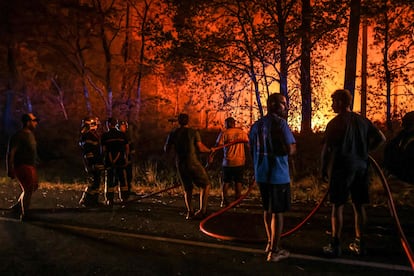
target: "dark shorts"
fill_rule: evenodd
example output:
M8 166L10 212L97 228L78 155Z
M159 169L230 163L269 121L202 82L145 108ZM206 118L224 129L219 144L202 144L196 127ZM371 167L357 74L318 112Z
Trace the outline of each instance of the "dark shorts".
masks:
M185 190L188 190L193 188L193 184L200 188L205 188L210 182L209 176L208 176L204 167L198 162L192 162L190 163L182 163L178 164L178 171L180 179L183 185Z
M243 183L244 181L243 177L244 173L244 166L239 166L235 167L223 167L223 182L226 183L230 183L234 181L236 183Z
M336 205L340 205L345 204L351 195L352 202L358 204L365 204L369 203L369 177L367 168L355 168L351 169L336 170L332 172L331 181L330 179L329 195L331 203Z
M290 210L291 204L291 198L290 185L289 183L283 184L278 184L258 183L262 199L263 209L271 213L282 213Z

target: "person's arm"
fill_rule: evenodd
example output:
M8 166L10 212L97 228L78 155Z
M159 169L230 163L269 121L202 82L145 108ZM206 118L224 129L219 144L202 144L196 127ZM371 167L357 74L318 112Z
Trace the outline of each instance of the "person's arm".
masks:
M321 157L321 175L322 179L324 182L328 182L329 180L330 170L332 159L332 151L328 146L326 143L324 143L322 148Z
M14 165L14 161L15 153L17 148L14 146L9 146L9 149L6 158L7 170L7 174L11 179L15 178Z
M197 141L197 146L200 152L207 153L209 153L215 150L214 146L213 148L210 148L205 145L200 141L198 143Z
M171 151L172 145L170 141L171 141L171 134L172 136L171 132L168 136L164 145L164 151L165 153L169 153Z
M296 148L296 143L292 144L289 144L288 147L288 155L291 156L296 154L297 146Z
M218 136L216 140L215 146L217 147L218 146L224 145L224 133L225 132L221 131Z
M374 127L373 134L370 139L369 144L369 151L372 151L376 149L382 145L384 142L385 144L386 139L385 135L382 132L382 131L377 128Z

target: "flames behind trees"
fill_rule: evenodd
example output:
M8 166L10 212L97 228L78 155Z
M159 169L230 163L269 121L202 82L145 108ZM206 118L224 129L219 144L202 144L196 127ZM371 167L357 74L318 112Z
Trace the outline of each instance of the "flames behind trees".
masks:
M313 131L323 130L326 123L333 115L330 109L330 95L334 89L343 87L344 80L346 35L350 8L348 1L310 1L309 23L302 25L302 2L291 0L277 1L191 0L141 0L113 1L101 0L29 1L17 0L1 2L1 33L3 38L0 44L0 90L3 106L2 133L10 133L9 129L17 126L19 115L31 109L47 120L47 124L58 126L68 118L75 132L77 123L86 115L93 114L103 119L110 116L129 121L138 139L161 140L162 134L171 129L171 119L181 112L191 113L192 125L201 128L220 128L225 117L234 116L246 129L265 111L263 104L269 93L280 92L288 96L291 109L288 122L298 131L303 124L303 111L308 113ZM368 69L368 99L367 116L381 121L397 119L411 107L413 84L413 25L411 21L414 8L409 1L377 1L362 1L362 16L367 18L369 26ZM300 64L304 51L308 51L310 62L309 82L305 99L300 77L304 69ZM357 102L361 88L358 69L355 95ZM302 47L305 30L309 35L306 47ZM8 124L13 117L16 126Z

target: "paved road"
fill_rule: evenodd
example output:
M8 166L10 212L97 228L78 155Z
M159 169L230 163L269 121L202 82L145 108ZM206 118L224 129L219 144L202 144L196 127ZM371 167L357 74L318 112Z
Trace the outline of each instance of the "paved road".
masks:
M291 257L278 263L265 263L263 254L264 242L260 241L264 238L260 207L256 199L248 199L239 206L205 223L206 229L210 232L235 239L231 241L205 235L199 228L199 221L185 221L182 197L169 196L148 198L125 206L118 205L111 209L103 208L89 210L77 208L78 192L60 192L40 191L33 202L34 220L22 223L8 217L8 213L3 210L0 220L0 275L80 275L254 275L280 275L318 273L329 273L341 275L352 274L411 275L410 266L402 248L392 219L387 209L380 207L368 209L370 238L368 242L369 246L369 256L357 259L344 249L344 256L339 259L326 259L321 254L321 247L328 239L327 231L329 227L329 208L324 206L299 230L283 239L283 246L293 253ZM286 228L290 229L300 222L315 205L293 205L293 210L286 215ZM411 217L412 209L400 209L399 215L406 235L412 244L414 237L414 229ZM352 224L344 227L344 243L352 240ZM345 221L352 222L352 211L350 205L345 211ZM219 210L217 198L212 198L211 211Z

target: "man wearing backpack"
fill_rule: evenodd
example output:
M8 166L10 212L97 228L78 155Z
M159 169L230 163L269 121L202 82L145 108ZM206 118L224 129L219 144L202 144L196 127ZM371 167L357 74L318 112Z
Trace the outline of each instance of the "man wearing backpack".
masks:
M365 254L365 247L363 237L366 220L366 215L364 205L369 203L369 199L368 186L369 182L368 173L368 167L369 161L368 152L377 148L381 143L385 141L385 137L380 130L373 125L369 120L351 111L352 94L347 90L342 89L335 91L332 95L332 107L334 112L339 114L329 122L326 128L322 153L322 178L329 183L329 197L332 204L331 220L332 234L331 240L328 246L323 247L324 254L330 257L337 257L341 255L341 235L343 224L343 208L349 197L351 196L354 213L355 233L355 240L349 245L349 249L357 255L361 255Z

